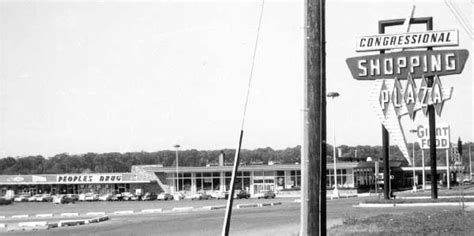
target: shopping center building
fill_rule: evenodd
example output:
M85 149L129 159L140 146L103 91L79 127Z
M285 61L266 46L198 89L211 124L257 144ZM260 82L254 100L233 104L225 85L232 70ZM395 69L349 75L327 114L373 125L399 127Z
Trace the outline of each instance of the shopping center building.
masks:
M14 190L15 194L35 194L40 193L63 194L78 194L91 192L99 194L129 192L135 193L140 192L173 192L178 191L189 194L201 191L225 191L229 189L232 172L232 166L221 165L215 166L187 167L164 167L160 165L134 165L129 173L102 173L62 174L12 175L0 175L0 195L4 195L7 190ZM252 195L263 190L270 190L282 192L289 191L299 191L301 183L301 166L297 164L285 164L261 165L243 165L239 167L235 184L235 189L245 189ZM369 162L337 162L337 187L349 189L366 190L375 186L375 171L374 164ZM396 162L391 162L391 172L394 177L392 181L392 188L399 186L410 186L413 177L410 169ZM329 190L334 187L334 165L327 163L327 186Z
M164 167L160 165L136 165L131 168L131 173L118 173L54 174L18 175L0 175L0 195L4 195L7 189L14 190L15 194L35 194L40 193L63 194L78 194L91 192L100 194L109 193L131 192L135 193L138 188L142 192L173 192L177 190L189 194L201 191L229 190L232 172L232 166L183 167ZM252 194L265 190L299 190L301 183L301 166L297 164L277 164L273 165L246 165L240 166L237 175L235 188L248 190ZM354 188L354 174L353 169L357 166L357 162L341 162L337 166L338 184L342 187ZM334 186L333 165L328 163L328 186ZM178 188L175 186L178 181Z

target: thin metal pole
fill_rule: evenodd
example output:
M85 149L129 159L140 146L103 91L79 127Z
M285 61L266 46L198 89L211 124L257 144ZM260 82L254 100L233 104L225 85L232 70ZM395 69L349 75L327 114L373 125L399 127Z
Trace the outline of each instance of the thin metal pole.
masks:
M413 151L412 149L413 155L413 159L412 157L413 161L412 165L413 173L413 191L415 191L416 193L417 188L416 190L415 175L415 143L414 141L412 147Z
M254 68L257 49L262 21L263 15L264 10L265 0L262 0L258 25L256 37L254 47L252 61L248 83L247 92L243 112L241 126L241 131L240 133L238 147L235 154L230 190L227 203L225 216L223 228L222 233L223 236L228 236L230 228L231 217L233 204L234 186L240 160L240 154L242 142L243 137L246 114L247 109L250 95L250 91L252 82Z
M338 188L337 183L338 185L337 178L337 164L336 145L336 141L335 122L335 104L334 100L335 96L332 97L333 109L333 116L332 120L333 136L333 155L334 161L333 159L334 178L334 184L333 197L339 197Z
M179 192L179 166L178 159L179 161L178 156L178 150L176 147L176 192Z
M469 153L469 157L470 173L470 178L468 179L472 180L472 167L471 152L471 144L469 143L468 147Z
M425 166L425 162L424 151L425 150L421 149L422 157L422 173L423 177L422 175L423 186L423 190L426 190L426 181Z
M446 167L447 183L447 189L450 189L450 177L449 162L449 149L450 148L446 149Z
M244 131L242 129L240 133L240 134L238 147L235 154L233 170L232 175L230 190L227 201L225 217L225 223L223 227L222 235L224 236L228 236L229 234L230 227L230 223L232 211L234 193L234 189L235 179L237 174L239 161L240 161L240 153L243 135Z

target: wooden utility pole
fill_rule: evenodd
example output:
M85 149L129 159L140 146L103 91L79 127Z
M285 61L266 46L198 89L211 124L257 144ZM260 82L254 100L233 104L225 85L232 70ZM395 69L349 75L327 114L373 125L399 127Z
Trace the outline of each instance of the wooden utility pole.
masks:
M302 147L302 161L301 172L302 176L301 217L301 222L300 235L326 235L326 113L325 109L326 105L325 68L325 0L305 0L305 57L304 122L304 139Z

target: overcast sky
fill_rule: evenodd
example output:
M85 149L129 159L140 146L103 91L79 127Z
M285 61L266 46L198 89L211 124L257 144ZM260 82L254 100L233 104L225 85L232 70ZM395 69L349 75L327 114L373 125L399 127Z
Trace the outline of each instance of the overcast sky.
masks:
M210 149L235 148L237 145L259 16L261 1L188 1L128 2L98 1L80 2L0 1L0 157L10 156L41 155L50 156L61 153L152 151L171 149L177 142L184 149ZM245 127L243 148L250 149L268 146L277 150L302 144L302 120L304 65L304 1L282 1L266 0ZM339 91L341 96L336 99L336 113L328 112L328 139L331 144L333 133L331 123L335 118L337 145L381 145L381 127L367 100L371 82L353 80L345 63L346 58L365 54L355 52L355 36L377 34L377 21L381 20L407 17L412 6L416 5L415 17L434 16L434 30L459 29L459 47L472 51L472 39L443 1L332 1L327 1L327 91ZM472 54L462 74L442 77L443 86L454 86L453 98L445 103L442 116L436 120L452 125L451 137L456 140L459 136L466 141L474 141L474 91ZM472 28L472 1L459 0L459 9ZM415 124L404 117L403 122L405 129L412 129ZM415 123L428 122L420 112ZM411 31L423 31L416 27ZM334 105L328 100L328 108Z

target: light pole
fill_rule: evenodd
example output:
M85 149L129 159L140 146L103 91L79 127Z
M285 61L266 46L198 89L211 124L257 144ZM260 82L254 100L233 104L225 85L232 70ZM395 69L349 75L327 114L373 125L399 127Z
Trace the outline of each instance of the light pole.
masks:
M178 158L178 150L180 147L180 145L176 144L177 145L174 145L175 150L176 148L176 192L179 192L179 172L178 165L179 167Z
M330 97L333 103L333 116L332 120L333 130L333 154L334 162L333 160L334 168L334 182L335 186L333 192L332 197L334 197L338 198L339 196L337 182L337 175L336 156L336 142L335 123L335 116L336 118L335 111L335 107L334 98L339 96L339 93L335 92L331 92L327 94L327 97Z
M412 148L413 156L412 160L413 160L412 164L413 174L413 191L416 192L417 190L416 184L415 181L415 139L413 142ZM411 132L409 133L413 133L413 134L417 133L417 130L413 129L409 131Z

